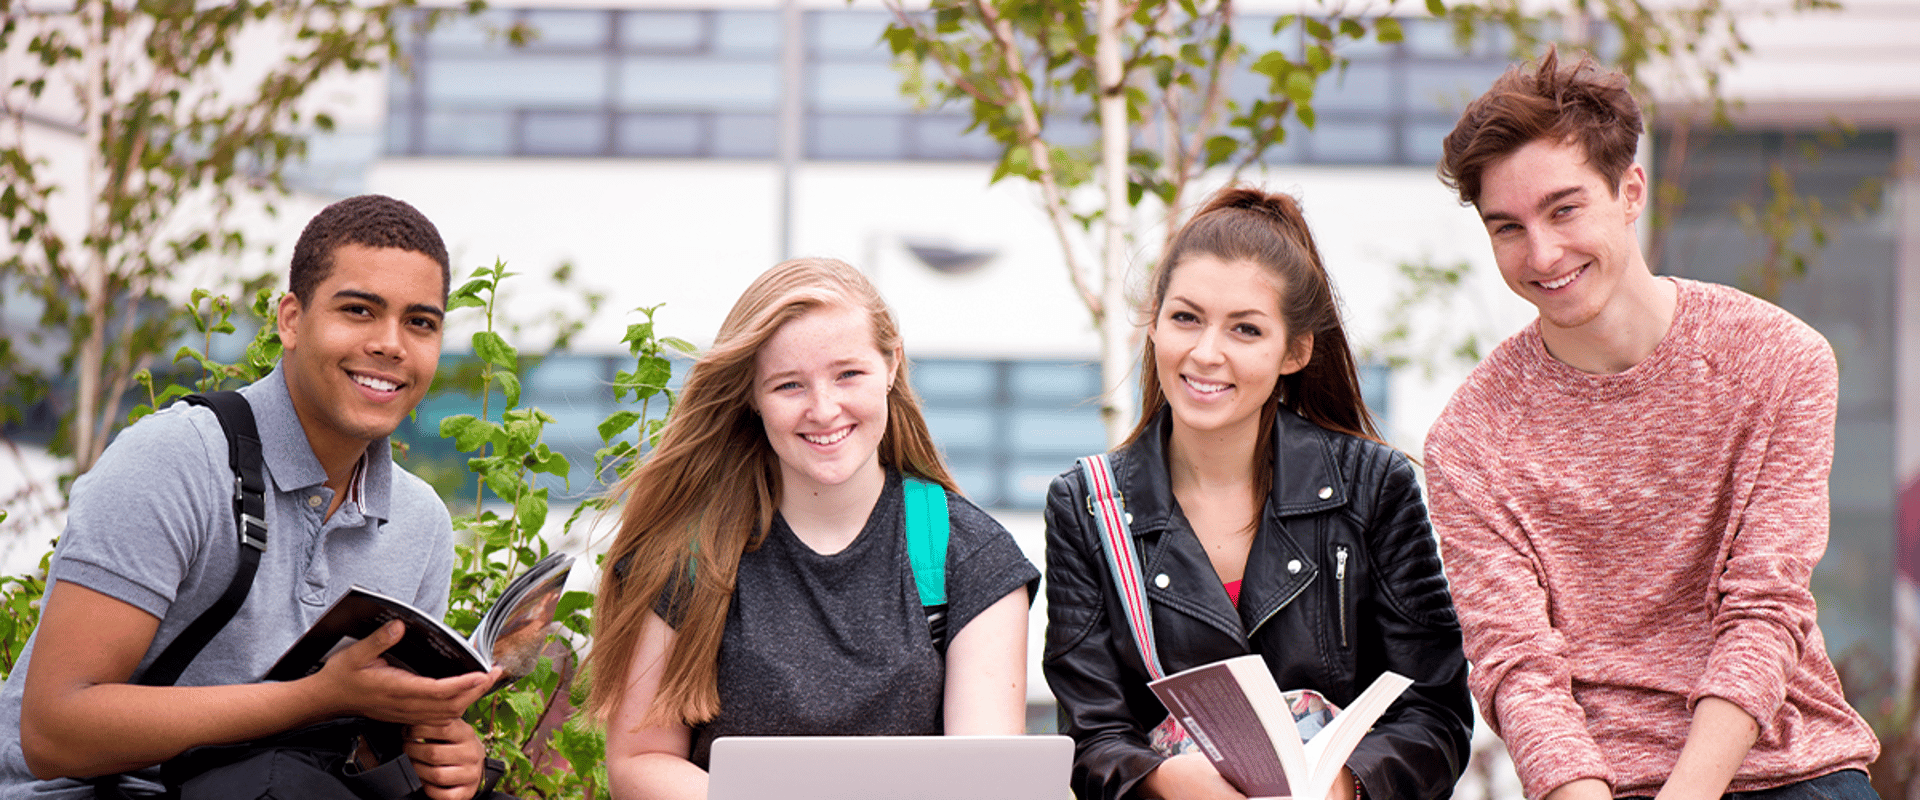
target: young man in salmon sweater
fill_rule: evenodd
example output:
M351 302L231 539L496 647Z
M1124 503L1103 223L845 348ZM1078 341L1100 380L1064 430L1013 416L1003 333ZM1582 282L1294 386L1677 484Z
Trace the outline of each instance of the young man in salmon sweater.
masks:
M1649 201L1648 178L1635 160L1641 117L1623 76L1584 60L1567 66L1551 51L1534 68L1513 67L1469 107L1446 141L1440 178L1482 217L1504 282L1539 310L1538 320L1501 344L1467 379L1430 432L1425 451L1432 515L1461 618L1475 699L1511 754L1528 797L1564 800L1649 796L1664 800L1706 800L1737 792L1745 798L1875 798L1863 768L1877 756L1878 741L1846 701L1817 624L1808 578L1828 539L1828 476L1833 450L1838 371L1830 346L1814 329L1771 304L1724 286L1653 275L1644 259L1634 227Z

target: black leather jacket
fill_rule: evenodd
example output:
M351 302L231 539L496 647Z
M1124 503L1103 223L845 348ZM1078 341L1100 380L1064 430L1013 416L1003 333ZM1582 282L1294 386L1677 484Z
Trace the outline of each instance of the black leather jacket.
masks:
M1372 800L1433 800L1449 796L1468 759L1472 714L1459 626L1411 463L1386 446L1320 428L1283 408L1276 423L1275 479L1246 565L1238 608L1230 602L1205 552L1174 506L1164 451L1167 417L1164 410L1150 433L1110 456L1145 579L1157 645L1167 673L1256 651L1262 655L1282 689L1312 688L1340 706L1349 703L1385 669L1416 681L1367 734L1347 762ZM1167 714L1146 684L1149 678L1112 584L1078 467L1053 480L1046 509L1048 629L1042 669L1059 704L1062 729L1077 742L1072 784L1080 800L1134 798L1136 784L1163 760L1147 744L1146 733Z

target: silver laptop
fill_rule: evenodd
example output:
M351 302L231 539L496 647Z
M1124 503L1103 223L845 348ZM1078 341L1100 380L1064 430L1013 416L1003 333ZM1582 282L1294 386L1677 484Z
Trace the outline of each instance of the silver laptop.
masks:
M710 751L708 800L1030 800L1071 800L1069 777L1073 751L1072 739L1061 735L1026 736L852 736L726 737L715 740Z

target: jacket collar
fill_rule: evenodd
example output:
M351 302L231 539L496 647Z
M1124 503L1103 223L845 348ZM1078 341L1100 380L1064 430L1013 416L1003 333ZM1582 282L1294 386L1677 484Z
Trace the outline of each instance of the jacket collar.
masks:
M1317 513L1346 504L1348 488L1337 463L1331 433L1284 407L1276 414L1273 479L1265 515L1283 517ZM1126 508L1134 516L1133 531L1169 528L1173 505L1166 456L1166 441L1171 427L1170 412L1164 405L1140 437L1119 452L1125 456L1114 465Z
M1180 610L1245 643L1248 636L1303 591L1321 571L1309 542L1300 541L1287 518L1324 512L1348 502L1348 486L1339 469L1332 434L1283 407L1276 419L1274 481L1244 572L1241 597L1237 607L1228 601L1202 548L1193 536L1160 537L1159 545L1141 553L1149 602ZM1114 467L1134 539L1173 530L1173 502L1164 446L1171 422L1168 410L1162 409L1139 439L1119 452ZM1208 590L1197 590L1196 580L1215 584ZM1157 577L1170 573L1167 586L1160 586Z

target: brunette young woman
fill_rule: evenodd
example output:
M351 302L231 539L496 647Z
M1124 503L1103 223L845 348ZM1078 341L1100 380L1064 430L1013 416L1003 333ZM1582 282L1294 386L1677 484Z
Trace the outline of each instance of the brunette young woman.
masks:
M1231 187L1215 195L1179 232L1151 280L1141 374L1142 415L1131 436L1109 457L1146 587L1146 603L1165 674L1253 652L1262 656L1282 690L1309 689L1343 706L1389 669L1415 681L1358 745L1325 800L1433 800L1447 796L1468 759L1471 715L1461 637L1413 468L1405 456L1382 443L1365 407L1332 288L1300 208L1293 197ZM1060 704L1064 730L1076 740L1073 786L1080 799L1235 800L1242 797L1199 751L1163 755L1150 741L1167 712L1148 687L1149 672L1129 629L1078 469L1054 480L1046 504L1048 629L1043 671Z
M606 723L609 780L616 798L705 798L710 743L725 735L889 734L1016 734L1024 730L1026 614L1038 574L1003 528L959 495L930 437L910 384L899 334L891 312L868 279L842 261L802 258L775 266L748 286L724 321L712 348L693 365L656 451L616 489L624 504L597 604L591 707ZM949 511L944 634L923 609L905 544L903 476L943 487Z

